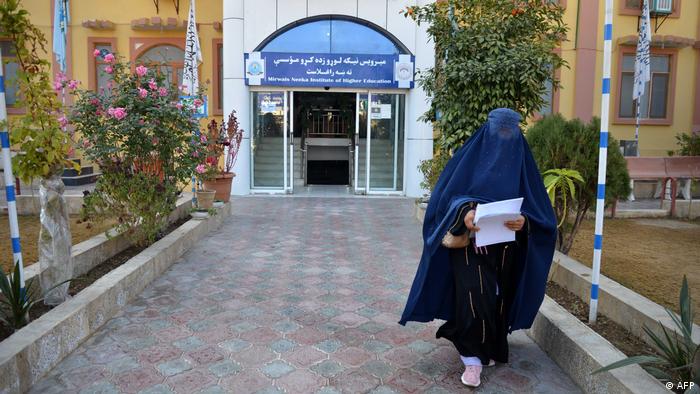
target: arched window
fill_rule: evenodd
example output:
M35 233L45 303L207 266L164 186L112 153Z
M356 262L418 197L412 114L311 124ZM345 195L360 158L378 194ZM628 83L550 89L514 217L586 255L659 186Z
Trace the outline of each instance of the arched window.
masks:
M389 33L367 21L346 16L326 15L298 21L284 27L261 43L255 51L266 52L311 53L352 54L382 54L389 55L410 53L407 48Z
M138 56L136 60L137 64L149 65L153 67L158 67L160 71L165 77L168 83L176 87L182 83L184 55L184 50L174 45L165 44L155 46L148 49Z

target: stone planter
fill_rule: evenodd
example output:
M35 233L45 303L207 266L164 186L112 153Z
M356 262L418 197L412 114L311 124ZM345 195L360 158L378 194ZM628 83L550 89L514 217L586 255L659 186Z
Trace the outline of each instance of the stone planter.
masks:
M217 176L214 180L205 181L204 184L205 189L210 190L216 191L216 199L224 202L225 203L229 202L230 195L232 182L235 175L234 173L224 173Z
M207 235L210 231L217 228L230 214L230 206L226 205L219 210L218 214L200 221L190 220L125 263L102 277L67 301L48 312L0 343L0 393L25 393L38 381L64 358L72 352L104 324L127 306L128 302L140 294L146 286L168 269L188 250Z
M206 211L192 211L191 214L192 219L197 220L203 220L209 217L209 213Z
M196 192L196 196L197 200L198 208L207 209L212 208L215 197L215 190L202 190Z

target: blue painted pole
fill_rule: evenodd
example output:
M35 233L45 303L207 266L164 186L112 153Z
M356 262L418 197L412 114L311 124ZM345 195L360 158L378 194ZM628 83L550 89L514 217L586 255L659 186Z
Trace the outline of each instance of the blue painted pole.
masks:
M605 0L604 48L601 111L599 155L599 163L596 210L593 263L591 279L592 283L589 316L589 323L595 323L597 315L598 298L603 235L603 229L605 202L605 189L607 165L607 159L610 93L611 83L610 77L613 22L613 0Z
M7 119L5 89L4 76L2 67L0 67L0 122L5 123L4 129L0 130L0 144L4 171L5 191L7 199L11 241L13 257L13 262L19 265L20 284L21 294L25 294L25 289L24 272L17 215L14 178L12 171L9 134L7 127ZM0 52L0 64L2 64L2 55Z

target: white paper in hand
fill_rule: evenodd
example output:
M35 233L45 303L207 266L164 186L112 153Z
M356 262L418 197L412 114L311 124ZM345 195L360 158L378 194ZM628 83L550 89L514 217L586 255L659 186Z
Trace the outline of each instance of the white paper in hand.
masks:
M520 215L523 198L515 198L517 199L506 200L490 203L477 205L474 222L480 229L476 234L475 239L476 246L480 247L503 242L510 242L515 240L515 232L507 228L503 222L516 220Z

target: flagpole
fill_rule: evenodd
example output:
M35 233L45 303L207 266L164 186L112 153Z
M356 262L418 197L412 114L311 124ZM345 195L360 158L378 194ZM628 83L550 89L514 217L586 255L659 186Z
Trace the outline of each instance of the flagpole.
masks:
M635 134L636 152L636 156L639 157L640 156L639 141L640 118L641 116L641 103L640 105L641 98L638 98L635 100L636 104L636 121Z
M199 39L197 32L195 8L196 8L195 0L190 0L186 33L185 54L184 62L183 79L187 91L184 93L194 98L198 92L198 87L199 83L198 79L197 70L198 63L202 61ZM196 192L198 184L194 172L191 179L192 185L192 204L193 208L197 206L198 202L196 196ZM200 138L199 125L193 130L193 138L199 143L198 139ZM199 116L195 115L199 121Z
M25 288L24 271L16 206L15 187L15 180L12 173L12 166L10 149L9 130L6 128L0 131L0 143L4 173L5 188L7 200L10 231L10 235L13 257L13 263L19 265L19 273L20 293L23 299L25 294ZM7 125L6 99L3 67L0 67L0 123ZM2 64L2 55L0 52L0 64Z
M641 18L639 26L638 36L635 60L635 67L633 97L636 105L635 134L636 150L636 156L640 157L639 140L639 134L641 114L641 99L644 95L646 91L646 84L650 79L650 57L651 31L649 13L649 5L648 0L643 0Z
M591 281L591 294L589 316L589 323L596 323L602 249L603 229L605 202L605 187L606 179L609 115L610 90L611 84L610 78L613 24L613 0L605 0L604 48L602 90L600 132L597 195L593 263Z

